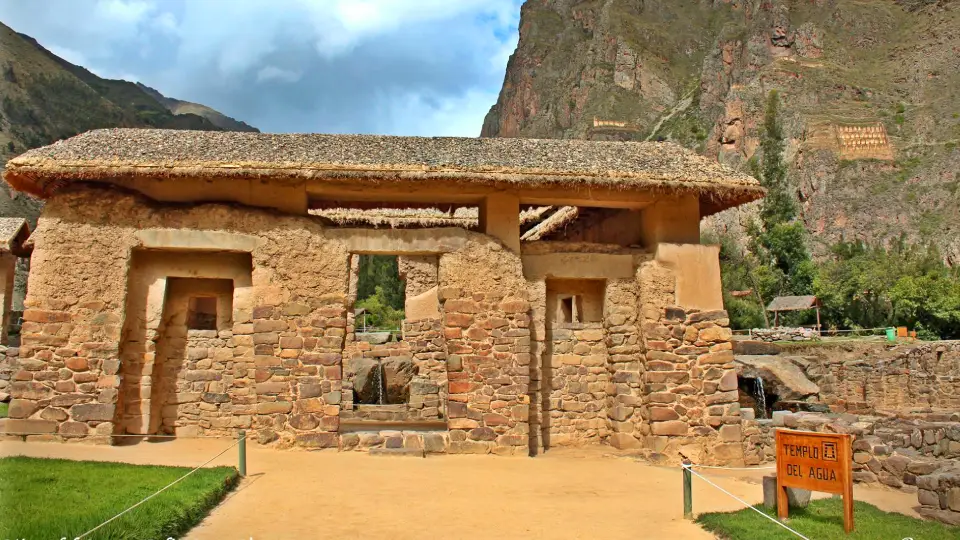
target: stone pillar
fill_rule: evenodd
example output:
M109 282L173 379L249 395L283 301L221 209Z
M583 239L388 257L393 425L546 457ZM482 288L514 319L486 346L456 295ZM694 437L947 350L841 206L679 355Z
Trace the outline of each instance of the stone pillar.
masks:
M12 303L16 262L18 258L9 252L0 252L0 290L0 323L0 344L6 345L8 342L8 335L10 323L10 315Z
M443 309L444 332L448 350L448 409L451 453L478 453L519 454L528 452L529 378L530 346L530 305L526 298L500 296L487 293L469 294L456 287L442 287L440 293Z
M490 194L479 206L479 221L480 231L499 240L508 248L516 253L520 252L520 231L519 216L520 212L519 199L517 195L506 193Z
M681 454L699 463L741 464L743 459L736 373L727 313L721 309L713 293L719 291L719 273L711 280L712 263L710 255L716 253L715 248L697 245L659 245L655 260L643 264L640 274L642 301L642 332L645 344L644 400L650 432L646 445L660 452Z
M607 346L608 370L611 374L612 392L608 393L607 410L611 428L609 443L617 449L639 448L643 436L648 434L644 413L641 383L644 369L642 347L638 324L638 311L639 303L636 280L628 279L607 280L604 302L604 326Z

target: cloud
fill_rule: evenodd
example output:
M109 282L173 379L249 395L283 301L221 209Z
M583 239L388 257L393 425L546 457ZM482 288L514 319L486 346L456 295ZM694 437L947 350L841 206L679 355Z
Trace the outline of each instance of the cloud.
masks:
M29 7L27 2L0 3L0 21L35 38L54 52L61 51L96 73L123 73L176 98L205 104L267 131L478 135L485 112L494 102L502 82L507 59L516 46L520 0L247 0L229 3L186 0L49 0L43 13Z
M275 66L266 66L257 73L257 81L260 82L275 80L289 83L293 83L299 80L302 76L302 72L281 69Z

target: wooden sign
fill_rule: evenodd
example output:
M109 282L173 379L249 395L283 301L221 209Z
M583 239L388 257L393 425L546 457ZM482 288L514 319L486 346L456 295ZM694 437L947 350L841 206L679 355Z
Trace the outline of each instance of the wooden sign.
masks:
M775 433L777 478L777 505L779 518L783 519L788 517L788 503L785 488L791 487L842 495L844 511L844 529L848 533L854 529L853 506L852 462L851 436L847 434L821 433L777 429Z

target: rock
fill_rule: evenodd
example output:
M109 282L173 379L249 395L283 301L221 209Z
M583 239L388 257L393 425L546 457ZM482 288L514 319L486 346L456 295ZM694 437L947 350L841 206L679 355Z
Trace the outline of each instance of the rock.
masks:
M925 506L939 507L939 496L935 491L920 489L918 492L918 501L920 505Z
M610 434L609 441L610 445L620 450L637 449L642 448L642 444L637 438L630 434L626 433L618 433Z
M0 403L4 403L9 402L11 398L10 394L4 392L0 392Z
M781 353L782 349L779 345L762 341L748 340L734 340L732 343L734 355L749 355L753 356L762 355L777 355Z
M91 421L112 421L116 407L112 404L79 404L74 406L69 410L73 420L82 422Z
M789 508L805 508L809 503L811 496L811 491L803 489L787 487L786 489ZM777 504L776 500L777 494L777 488L776 475L763 476L763 493L764 505L769 508L776 508Z
M679 436L686 435L689 427L686 422L677 420L672 421L656 422L651 422L651 430L652 434L656 435Z
M438 433L425 433L423 436L423 450L427 453L443 453L445 450L445 443L443 435Z
M751 377L763 379L765 392L775 394L780 400L801 400L806 397L819 394L821 389L816 384L809 380L800 368L786 357L763 355L759 356L751 355L738 355L735 359L740 377Z
M407 402L410 394L410 384L416 372L416 368L411 357L406 356L386 357L381 360L368 358L350 359L348 368L355 373L354 384L355 402L362 404L398 404Z

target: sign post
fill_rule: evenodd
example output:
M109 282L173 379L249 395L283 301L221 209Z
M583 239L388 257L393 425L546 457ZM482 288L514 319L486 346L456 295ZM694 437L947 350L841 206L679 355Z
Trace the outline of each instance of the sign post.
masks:
M778 518L783 519L788 518L788 502L785 488L792 487L842 495L844 514L844 529L847 534L854 530L851 435L847 434L819 433L779 429L775 431L776 445L777 487L777 500Z

